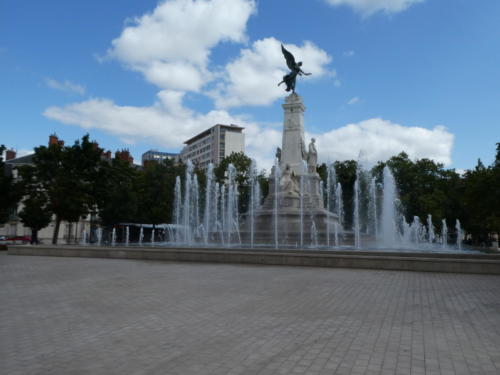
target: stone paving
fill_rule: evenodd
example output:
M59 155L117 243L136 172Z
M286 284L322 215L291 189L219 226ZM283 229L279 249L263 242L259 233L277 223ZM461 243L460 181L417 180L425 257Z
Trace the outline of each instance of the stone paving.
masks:
M178 375L211 374L215 375L328 374L500 374L500 276L341 269L203 264L188 264L102 259L13 256L0 251L0 374L155 374Z

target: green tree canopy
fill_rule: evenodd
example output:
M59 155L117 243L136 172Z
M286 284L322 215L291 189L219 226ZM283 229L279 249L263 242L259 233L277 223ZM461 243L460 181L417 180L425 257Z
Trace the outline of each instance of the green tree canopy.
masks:
M41 146L35 149L35 154L33 160L35 168L35 177L40 183L48 196L50 209L56 216L56 224L53 237L53 244L57 243L58 234L61 221L75 222L93 210L96 200L94 187L98 173L102 150L97 147L96 143L89 141L89 135L85 135L81 141L77 141L71 146L63 146L59 144L54 144L47 146Z
M20 179L16 187L23 195L22 204L22 208L18 215L24 225L25 226L30 228L32 232L32 242L38 242L38 231L48 226L52 217L52 211L50 210L49 199L46 191L41 183L36 178L36 168L30 165L27 165L19 167L19 173Z
M138 212L138 196L137 187L138 173L136 169L127 162L123 161L118 158L115 158L110 161L105 160L100 163L98 174L94 187L94 191L96 204L96 212L102 225L110 227L119 223L136 221Z
M174 204L175 183L177 175L183 177L185 173L185 166L168 159L161 163L152 163L146 166L143 171L139 173L138 180L138 218L141 222L155 225L162 223L168 223L172 220Z
M0 145L0 224L4 223L8 221L10 216L14 211L20 198L18 191L14 187L13 179L11 173L7 169L3 159L3 154L6 149L5 145Z

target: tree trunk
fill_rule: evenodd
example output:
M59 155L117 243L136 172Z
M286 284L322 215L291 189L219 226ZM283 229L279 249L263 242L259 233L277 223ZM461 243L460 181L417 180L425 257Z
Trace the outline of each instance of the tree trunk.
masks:
M32 246L34 243L35 245L38 244L38 230L33 228L31 228L32 233L31 238L31 242Z
M58 237L60 226L61 221L59 217L56 217L56 226L55 226L53 235L52 244L56 245L58 240Z

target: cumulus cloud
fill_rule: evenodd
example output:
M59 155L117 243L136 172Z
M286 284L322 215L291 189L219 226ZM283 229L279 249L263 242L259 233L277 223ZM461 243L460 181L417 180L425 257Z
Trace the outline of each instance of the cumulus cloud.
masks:
M158 94L157 100L152 106L144 107L120 106L108 99L93 99L78 103L70 104L64 107L50 107L44 113L45 117L70 125L75 125L88 129L100 129L115 135L127 142L146 142L172 149L179 149L185 140L217 123L228 124L232 123L245 127L246 153L256 160L260 168L270 169L273 162L276 147L281 146L281 129L271 126L262 126L241 117L236 117L223 110L216 110L203 114L191 111L182 105L183 93L171 91L163 91ZM384 160L404 151L412 158L429 158L447 165L451 164L451 153L454 137L444 126L437 126L432 129L404 126L381 119L376 118L351 124L323 133L306 135L316 138L321 161L356 159L362 150L369 165Z
M131 25L125 27L120 36L112 41L112 46L107 52L107 57L121 61L130 69L141 72L148 81L163 89L170 89L198 92L212 77L207 68L211 49L221 42L244 42L246 38L246 22L256 8L254 0L212 0L208 1L194 0L171 0L162 2L151 12L130 21Z
M212 94L218 107L224 108L245 105L266 105L283 96L283 87L276 86L287 72L283 55L281 51L281 42L271 37L255 41L250 48L242 49L238 58L226 65L224 75L224 80ZM302 46L288 44L284 45L294 56L297 62L305 60L304 71L313 74L306 80L313 80L328 74L335 76L335 71L327 68L332 59L326 52L307 40Z
M223 110L214 110L204 114L195 112L183 106L182 101L184 93L180 92L163 90L158 94L156 102L151 106L139 107L118 105L109 99L97 98L60 107L55 106L47 108L44 112L44 116L68 125L75 125L87 129L99 129L117 136L126 143L146 142L170 149L178 149L182 146L184 141L209 127L219 123L224 124L235 124L245 127L246 143L246 152L255 159L261 168L270 168L273 162L274 149L281 143L281 131L271 126L264 127L240 117L236 117ZM261 141L266 138L266 142Z
M324 0L328 3L334 6L339 6L343 5L352 7L355 11L365 16L369 16L373 14L378 12L382 12L390 14L400 12L405 10L410 7L410 6L424 1L425 0Z
M428 158L447 165L451 164L451 154L454 137L444 126L435 126L432 130L421 127L399 125L379 118L374 118L357 123L350 124L321 134L309 135L317 139L319 157L324 161L357 159L360 151L363 152L365 160L370 164L385 160L404 151L413 159L420 158Z
M45 83L49 88L61 91L83 95L85 94L85 88L82 86L74 83L68 80L61 82L51 78L45 78Z
M174 91L160 91L157 96L157 101L151 106L140 107L130 106L120 106L108 99L96 98L81 102L67 105L63 107L50 107L45 110L44 116L69 125L77 125L86 129L100 129L125 139L129 142L133 138L137 142L144 141L156 143L168 148L178 148L185 140L206 128L208 124L227 123L235 120L225 111L212 111L202 116L182 106L183 93Z

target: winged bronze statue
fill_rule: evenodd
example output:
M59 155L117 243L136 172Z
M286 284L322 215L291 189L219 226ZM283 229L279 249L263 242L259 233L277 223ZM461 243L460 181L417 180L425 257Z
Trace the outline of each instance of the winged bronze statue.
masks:
M291 72L284 76L282 81L278 85L279 87L282 83L286 83L286 91L288 92L290 91L295 92L296 80L297 75L305 75L307 76L312 74L310 73L305 73L301 68L302 62L296 63L293 55L289 51L285 49L281 43L282 52L286 60L287 65Z

